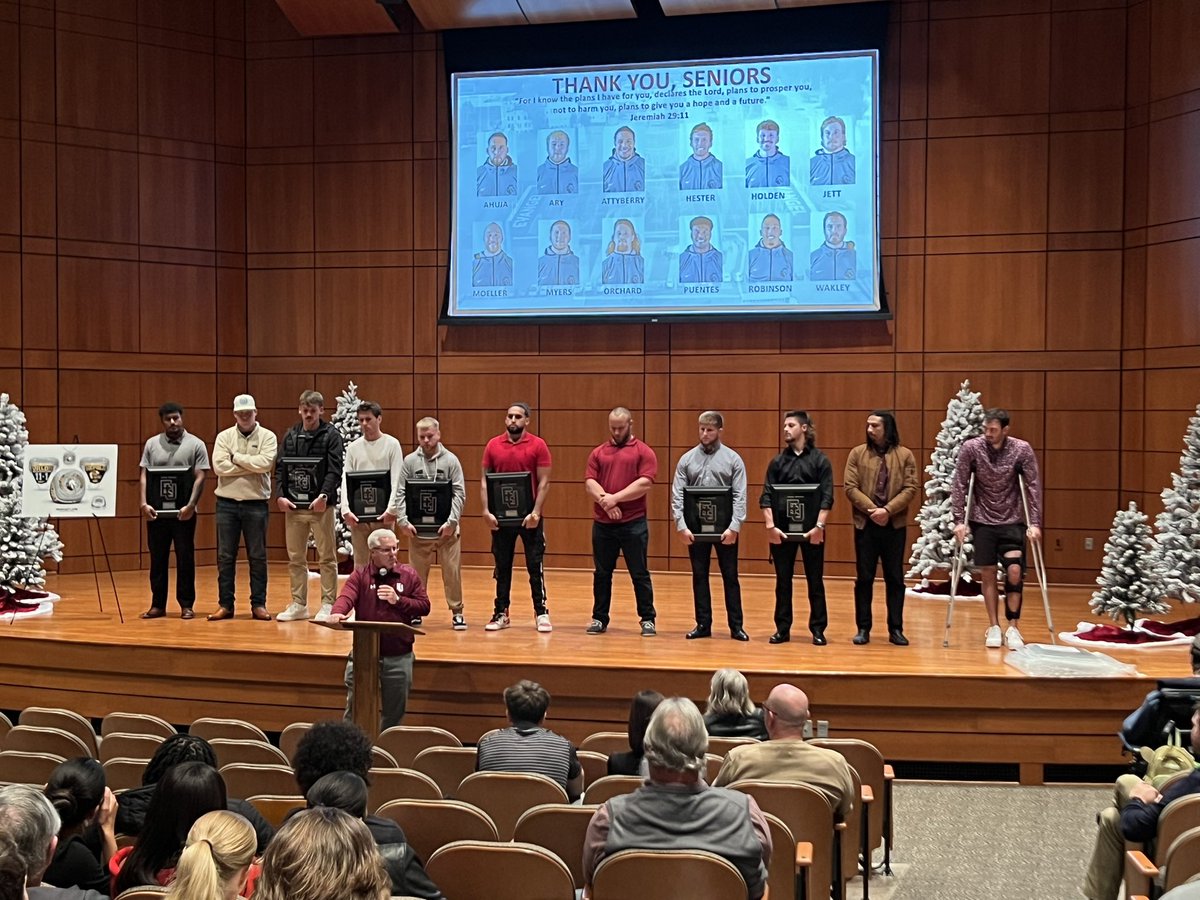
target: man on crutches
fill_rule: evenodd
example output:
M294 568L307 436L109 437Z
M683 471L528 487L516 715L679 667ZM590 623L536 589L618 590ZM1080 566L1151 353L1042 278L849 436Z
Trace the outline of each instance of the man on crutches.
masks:
M974 565L979 571L989 626L985 634L985 647L998 648L1005 644L1012 651L1025 646L1019 628L1026 563L1025 538L1038 545L1041 537L1042 493L1036 456L1027 442L1009 436L1009 416L1006 410L994 408L985 411L984 433L963 443L957 462L951 502L956 538L961 543L971 533L974 545ZM998 564L1003 567L1006 597L1005 614L1008 626L1003 635L999 624L997 583L992 568ZM974 480L969 522L965 516L965 499L972 474Z

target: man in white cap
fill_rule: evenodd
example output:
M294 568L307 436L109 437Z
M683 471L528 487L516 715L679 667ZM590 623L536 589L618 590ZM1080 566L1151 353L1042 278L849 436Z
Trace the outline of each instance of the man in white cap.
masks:
M267 568L266 540L271 492L271 475L277 451L277 439L272 432L258 424L255 400L250 394L235 397L233 408L236 424L216 435L212 460L213 469L217 476L216 515L219 610L207 617L210 622L230 619L234 616L236 559L239 545L244 535L250 572L250 594L251 614L254 619L269 621L272 617L266 608Z

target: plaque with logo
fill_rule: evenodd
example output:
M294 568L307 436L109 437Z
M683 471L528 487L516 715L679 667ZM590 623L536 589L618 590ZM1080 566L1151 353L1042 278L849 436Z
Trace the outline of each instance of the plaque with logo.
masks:
M805 534L813 529L816 525L820 509L820 484L776 484L770 486L772 498L772 509L775 526L791 541L803 541Z
M358 518L360 523L368 523L378 521L388 508L391 497L391 478L389 470L345 471L348 509Z
M283 457L280 461L280 493L299 508L307 509L320 494L325 474L326 461L324 457Z
M187 466L151 466L146 468L146 502L155 510L157 517L171 517L178 516L180 511L190 500L194 479L193 469Z
M521 472L487 473L488 497L488 509L496 518L501 527L519 527L533 509L532 474L526 470Z
M689 486L683 488L683 512L685 524L697 542L719 542L723 534L731 525L733 513L733 495L731 486Z
M430 539L437 538L439 530L449 519L452 506L453 486L451 482L412 479L406 482L405 489L406 516L409 523L417 530L419 538Z

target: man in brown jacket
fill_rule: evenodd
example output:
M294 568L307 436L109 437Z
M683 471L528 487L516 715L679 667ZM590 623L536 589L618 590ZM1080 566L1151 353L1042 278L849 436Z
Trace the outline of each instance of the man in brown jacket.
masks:
M857 645L868 644L872 625L872 595L877 564L882 560L886 593L887 623L890 642L904 647L909 643L902 630L904 595L903 566L909 505L918 492L917 468L913 454L901 444L894 417L890 411L876 410L867 419L866 442L849 452L844 475L844 488L853 508L857 573L855 584L855 612L858 631L852 642Z

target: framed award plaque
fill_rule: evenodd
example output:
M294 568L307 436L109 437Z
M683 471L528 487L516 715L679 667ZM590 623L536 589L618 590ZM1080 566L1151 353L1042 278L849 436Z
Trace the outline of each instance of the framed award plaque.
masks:
M697 542L719 542L723 534L732 523L733 497L731 486L689 486L683 488L683 512L685 525L692 533Z
M416 528L419 537L428 539L437 537L439 529L449 518L452 506L453 486L449 481L414 480L406 481L405 490L405 510L408 522Z
M347 500L348 509L363 523L377 522L387 509L391 499L391 476L389 470L345 471Z
M324 479L326 462L325 457L283 457L280 461L280 493L299 508L307 509L321 492L321 486Z
M186 466L151 466L146 468L146 500L160 518L178 516L179 512L190 500L194 479L193 468Z
M488 497L488 509L496 518L501 527L519 527L533 508L532 487L532 474L526 470L521 472L487 473Z
M772 497L772 509L775 526L791 541L804 541L804 535L815 527L819 512L820 484L775 484L770 486Z

